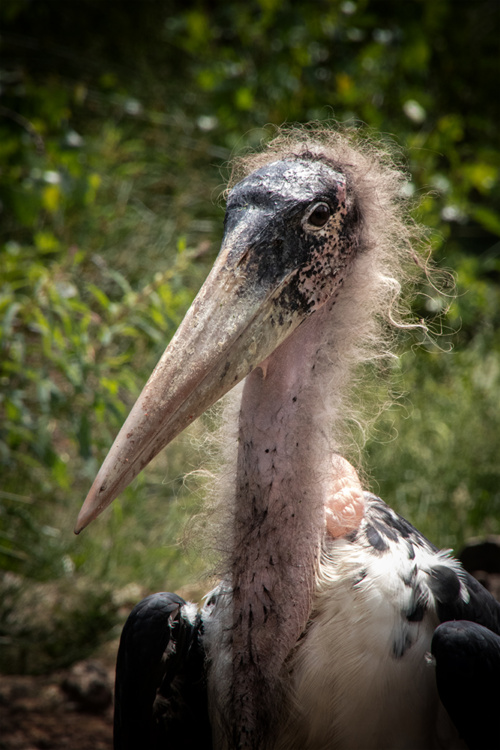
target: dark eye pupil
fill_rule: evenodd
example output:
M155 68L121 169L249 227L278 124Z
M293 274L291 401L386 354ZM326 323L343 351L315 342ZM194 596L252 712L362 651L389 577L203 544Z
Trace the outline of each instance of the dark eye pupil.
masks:
M329 206L325 203L319 203L309 217L308 222L314 226L319 227L324 226L330 217L330 210Z

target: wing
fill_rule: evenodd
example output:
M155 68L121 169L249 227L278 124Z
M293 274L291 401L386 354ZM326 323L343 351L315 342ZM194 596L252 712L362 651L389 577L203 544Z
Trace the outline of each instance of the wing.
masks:
M434 547L409 523L377 498L368 494L367 517L365 531L367 543L375 552L382 555L392 547L405 577L405 583L414 589L410 611L405 615L408 620L415 621L422 618L425 607L431 602L440 623L433 636L431 650L436 662L436 679L440 698L457 729L471 750L483 750L500 747L500 724L496 715L500 704L500 604L479 581L463 569L458 561Z
M498 719L498 707L500 703L500 636L475 622L459 620L442 623L436 630L433 637L431 650L436 662L436 679L440 698L463 739L471 750L483 750L500 747L500 723Z
M200 643L201 619L181 597L170 593L159 593L147 597L132 610L123 629L117 659L115 691L114 750L163 750L172 747L211 749L212 745L208 715L203 650Z
M500 604L492 595L476 578L463 570L460 574L460 578L467 591L467 596L459 595L459 587L453 572L441 565L435 565L430 572L432 580L429 585L435 595L437 612L440 622L455 620L465 620L478 623L500 636Z
M365 493L366 509L366 516L363 528L366 540L366 547L376 554L382 555L391 550L399 562L415 569L409 577L408 585L425 587L434 601L436 612L440 623L453 620L465 620L478 623L500 636L500 604L484 586L464 569L460 562L445 552L440 551L423 536L415 527L394 511L381 500L370 493ZM419 568L423 578L417 581L417 568Z
M451 586L445 596L444 578L439 582L442 572L440 568L435 579L435 594L437 602L437 612L442 624L436 629L432 642L431 650L436 662L436 679L440 698L458 730L470 750L483 750L500 746L500 725L498 721L498 707L500 703L500 604L470 573L464 573L462 579L468 594L467 598L451 595Z

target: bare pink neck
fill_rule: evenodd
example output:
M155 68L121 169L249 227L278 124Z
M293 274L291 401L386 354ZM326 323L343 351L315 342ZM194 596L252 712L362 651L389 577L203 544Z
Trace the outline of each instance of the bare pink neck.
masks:
M299 327L283 345L247 377L241 401L235 520L235 539L232 562L233 616L232 650L233 660L231 699L235 725L241 726L240 736L232 739L242 747L264 747L275 721L274 712L279 710L279 688L283 665L305 627L309 618L322 536L325 528L325 499L327 491L326 479L331 479L331 447L326 425L322 424L322 408L318 374L315 369L318 348L321 344L329 310L320 310Z

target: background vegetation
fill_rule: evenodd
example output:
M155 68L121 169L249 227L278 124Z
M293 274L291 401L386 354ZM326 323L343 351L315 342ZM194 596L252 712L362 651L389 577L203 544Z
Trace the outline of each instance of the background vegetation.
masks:
M177 441L89 531L75 539L72 528L79 506L119 426L211 265L221 236L223 207L218 200L229 156L272 135L272 123L331 119L366 124L393 137L405 149L412 180L408 190L421 199L417 217L431 228L436 263L455 272L458 294L442 321L440 347L412 347L410 341L390 376L403 397L382 418L365 451L374 489L438 544L459 549L465 537L499 532L500 356L500 152L498 139L499 9L498 0L410 0L251 0L244 4L219 0L145 0L141 2L3 0L0 10L2 61L0 65L0 563L3 573L0 596L0 662L7 670L44 670L80 656L113 627L119 605L146 592L196 584L204 563L178 543L185 519L197 509L201 492L183 482L182 473L197 464L190 440ZM430 289L415 305L416 317L432 318L443 304Z

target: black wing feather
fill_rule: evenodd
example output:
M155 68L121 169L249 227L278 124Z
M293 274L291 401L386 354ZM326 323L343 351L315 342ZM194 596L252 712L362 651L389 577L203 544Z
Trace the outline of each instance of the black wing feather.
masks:
M475 577L464 571L462 577L469 594L469 600L464 602L451 585L446 591L444 587L442 592L438 592L432 587L436 597L437 605L437 612L440 622L455 620L466 620L477 623L500 635L500 604Z
M436 662L436 676L438 691L442 702L462 737L470 750L486 750L500 747L500 723L498 719L498 708L500 704L500 636L485 627L474 622L466 621L449 621L438 626L433 637L431 650Z
M117 660L115 691L114 750L164 750L171 747L193 748L210 750L212 746L208 715L203 652L200 642L201 622L199 616L194 624L188 619L183 611L185 601L175 594L163 592L147 597L133 609L123 628Z

